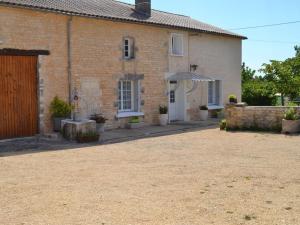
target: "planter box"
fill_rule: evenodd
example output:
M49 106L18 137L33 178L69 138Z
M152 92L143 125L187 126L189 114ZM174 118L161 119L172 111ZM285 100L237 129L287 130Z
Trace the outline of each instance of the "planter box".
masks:
M130 123L126 124L126 128L129 129L136 129L141 128L145 126L144 122L139 122L141 123Z
M283 119L282 122L282 133L287 134L295 134L300 132L300 120L287 120Z
M205 121L208 120L208 110L200 110L200 119L201 121Z

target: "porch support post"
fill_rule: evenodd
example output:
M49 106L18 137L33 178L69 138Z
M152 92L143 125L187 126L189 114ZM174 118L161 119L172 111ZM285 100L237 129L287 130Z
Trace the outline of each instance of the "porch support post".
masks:
M170 87L170 81L167 80L167 91L168 89L167 94L168 108L168 123L169 125L171 121L170 120L170 90L171 92Z

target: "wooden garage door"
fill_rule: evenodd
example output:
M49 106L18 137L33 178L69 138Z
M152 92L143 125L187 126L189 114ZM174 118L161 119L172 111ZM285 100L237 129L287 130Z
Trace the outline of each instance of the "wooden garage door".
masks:
M37 134L38 128L37 90L37 56L12 56L0 55L0 139L32 136Z

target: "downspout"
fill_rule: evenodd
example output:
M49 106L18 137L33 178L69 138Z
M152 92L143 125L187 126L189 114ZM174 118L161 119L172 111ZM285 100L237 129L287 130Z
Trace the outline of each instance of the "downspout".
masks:
M72 21L73 17L71 15L68 19L67 24L67 46L68 64L68 69L67 67L68 73L68 84L69 100L70 105L72 102L72 59L71 42L71 37Z

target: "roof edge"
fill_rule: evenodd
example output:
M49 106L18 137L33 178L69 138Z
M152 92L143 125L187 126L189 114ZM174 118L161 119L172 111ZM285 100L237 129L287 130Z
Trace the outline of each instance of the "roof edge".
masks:
M3 1L5 2L0 2L0 6L9 7L14 7L33 10L36 11L47 12L65 15L70 16L77 16L81 17L101 19L113 21L131 23L136 24L140 24L159 27L170 28L176 29L179 30L191 31L195 32L212 34L213 35L229 37L245 40L249 38L246 38L248 37L237 34L228 34L224 33L205 30L197 29L173 25L170 25L158 23L146 21L140 21L117 17L113 17L96 15L80 13L69 11L44 7L31 6L22 4L7 2ZM167 13L169 12L165 12L163 13ZM126 4L128 3L123 3ZM184 15L179 15L182 16Z

